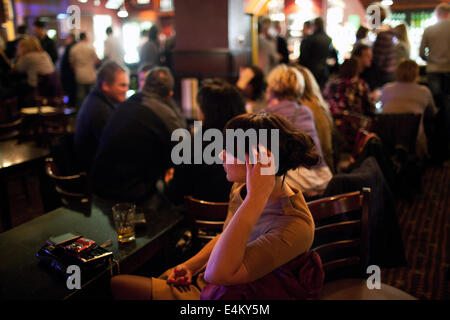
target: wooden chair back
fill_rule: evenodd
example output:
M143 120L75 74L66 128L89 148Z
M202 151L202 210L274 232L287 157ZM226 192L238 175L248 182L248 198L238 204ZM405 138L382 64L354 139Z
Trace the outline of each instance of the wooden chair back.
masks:
M377 115L372 124L372 131L378 135L387 149L391 154L398 146L402 146L404 148L411 154L415 154L416 142L421 116L420 114L406 113L400 114L383 114Z
M197 199L190 196L185 196L184 201L185 207L194 229L193 236L193 242L195 245L199 245L214 238L217 234L222 232L223 227L228 211L228 202L210 202Z
M12 139L19 137L21 133L21 129L23 120L22 120L18 106L18 98L16 97L0 100L0 141Z
M71 175L62 175L54 159L50 157L47 157L45 163L45 169L46 173L51 179L54 182L56 191L60 196L61 202L66 206L70 206L89 202L89 193L88 186L87 177L86 173L82 172L77 174Z
M362 191L347 193L312 201L307 203L316 225L315 238L312 249L316 251L322 259L326 282L337 278L357 276L364 274L368 263L369 241L369 208L370 188L364 188Z

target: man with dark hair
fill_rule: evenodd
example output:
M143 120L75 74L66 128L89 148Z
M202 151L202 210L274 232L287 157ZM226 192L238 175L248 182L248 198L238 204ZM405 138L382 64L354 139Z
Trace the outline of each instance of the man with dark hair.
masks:
M269 31L271 24L271 20L266 17L260 17L258 24L258 68L259 66L266 76L279 62L277 54L277 45L275 40L271 36Z
M94 194L109 200L139 203L149 199L156 189L155 184L165 173L168 168L172 167L171 152L175 142L171 142L171 135L174 130L184 126L168 103L173 90L174 80L168 68L162 67L157 67L152 69L146 79L144 87L137 93L119 105L104 128L99 147L92 169L91 179Z
M70 64L69 58L71 49L77 42L75 34L70 33L65 40L65 47L63 55L61 59L60 66L60 73L61 83L63 87L65 93L68 97L68 105L71 107L77 107L77 84L75 78L74 70Z
M160 49L159 45L158 40L159 31L156 25L153 25L150 29L148 35L148 41L143 44L139 52L140 60L140 65L150 64L153 67L160 65Z
M364 26L360 26L357 31L356 34L356 38L355 47L360 44L367 44L367 39L369 31L369 29L368 28Z
M104 64L99 71L95 87L89 94L85 100L77 116L75 131L75 144L77 151L79 163L82 170L89 171L96 153L103 129L111 115L115 109L117 104L126 100L126 95L129 85L129 76L127 71L120 65L113 61Z
M40 41L41 46L43 50L47 52L51 58L54 64L55 64L58 59L58 54L55 42L51 39L48 36L46 30L46 23L41 20L37 19L34 23L34 32L36 36Z
M275 30L277 34L276 39L279 62L280 63L288 64L289 62L289 54L288 45L284 35L280 21L275 21L273 24Z
M96 65L99 61L95 49L92 44L89 43L89 39L84 31L80 35L80 41L73 46L70 51L69 56L70 65L71 65L74 71L77 84L77 108L81 105L96 81Z
M145 86L146 80L147 82L147 77L150 73L150 72L153 68L148 64L141 66L138 71L138 75L139 89L142 90ZM173 98L173 91L169 92L169 97L166 102L172 109L183 124L185 127L186 125L186 120L179 107ZM151 88L155 87L155 88L151 90L156 90L156 87L151 84L149 84L150 89ZM164 69L160 69L162 70L166 70L165 67ZM149 80L153 82L155 80Z
M106 30L107 38L104 43L104 60L107 61L114 61L120 64L124 64L124 53L121 45L116 37L114 37L112 27L108 27Z
M304 66L312 72L321 88L323 88L329 76L329 69L327 63L327 59L333 51L331 39L325 32L323 19L319 17L314 20L314 33L302 40L300 50L299 64Z
M304 39L312 34L314 30L313 29L313 25L311 21L305 21L303 25L302 35L302 39Z

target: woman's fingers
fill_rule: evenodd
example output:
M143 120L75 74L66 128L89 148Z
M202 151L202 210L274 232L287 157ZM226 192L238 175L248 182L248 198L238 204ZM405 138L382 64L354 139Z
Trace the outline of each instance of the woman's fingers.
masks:
M174 271L176 277L184 276L187 272L185 268L180 267L176 267Z
M168 284L176 286L189 286L191 283L192 279L192 275L189 269L188 269L183 265L179 265L172 269L166 281Z
M269 165L271 160L269 156L269 153L267 149L264 145L258 145L260 152L260 163L263 165Z
M173 284L175 280L175 276L173 268L169 275L166 281L169 284Z

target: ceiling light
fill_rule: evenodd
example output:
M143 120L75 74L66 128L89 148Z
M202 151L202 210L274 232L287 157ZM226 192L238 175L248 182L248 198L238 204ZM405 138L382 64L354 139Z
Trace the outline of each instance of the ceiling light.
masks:
M120 8L120 9L117 14L119 16L117 17L124 18L128 17L128 13L124 5L123 4Z
M116 10L120 8L121 5L123 5L124 0L108 0L105 5L105 8L110 9Z

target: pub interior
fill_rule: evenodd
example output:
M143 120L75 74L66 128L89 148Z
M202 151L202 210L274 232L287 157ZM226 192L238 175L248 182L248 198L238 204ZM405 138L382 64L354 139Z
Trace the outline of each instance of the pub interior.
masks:
M110 300L114 299L213 300L447 300L450 296L449 245L450 217L450 3L445 1L361 0L0 0L0 300ZM230 131L238 147L228 145ZM259 132L252 144L251 132Z

